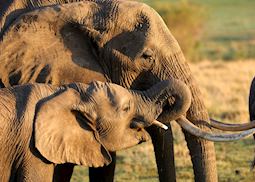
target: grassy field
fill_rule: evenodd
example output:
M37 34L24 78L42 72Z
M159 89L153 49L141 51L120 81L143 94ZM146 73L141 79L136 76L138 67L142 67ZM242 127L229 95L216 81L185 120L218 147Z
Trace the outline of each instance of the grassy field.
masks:
M255 74L255 63L254 59L249 61L223 62L215 62L205 61L195 64L191 64L191 68L200 86L205 99L205 102L211 116L215 118L221 119L226 122L230 121L235 122L240 121L244 122L248 121L248 95L250 82ZM250 171L250 164L255 154L254 152L255 144L252 137L236 142L222 143L216 143L217 162L219 178L219 182L250 182L255 180L254 172ZM154 159L152 146L150 142L149 142L128 150L119 152L118 156L116 174L116 181L122 182L135 181L140 181L149 182L158 181L155 161ZM185 141L182 133L178 125L173 123L173 128L175 140L175 151L177 170L177 177L179 182L192 182L193 180L192 167ZM72 181L79 182L88 180L87 169L80 167L76 167Z
M208 10L208 20L205 25L205 30L202 38L203 46L203 50L204 54L211 59L215 59L222 58L228 60L239 58L244 58L255 57L255 25L254 21L255 13L254 9L255 5L255 1L245 0L192 0L195 2L200 3L205 6Z
M194 3L203 6L206 12L206 20L203 24L203 30L199 47L201 56L202 58L206 58L211 60L220 59L229 60L246 58L255 58L255 25L254 21L255 13L254 9L255 5L255 1L249 0L189 0L189 2ZM157 4L165 4L170 3L181 2L176 0L144 0L144 2L156 7ZM184 41L180 39L179 42Z

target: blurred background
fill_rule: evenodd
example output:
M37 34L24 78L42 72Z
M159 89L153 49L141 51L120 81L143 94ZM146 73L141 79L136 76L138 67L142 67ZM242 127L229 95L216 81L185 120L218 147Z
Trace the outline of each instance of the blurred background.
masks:
M162 17L182 48L193 73L200 87L205 99L204 100L211 117L227 122L246 122L249 120L248 111L248 102L249 88L251 81L255 74L255 0L142 0L146 3L153 7ZM219 178L219 182L250 182L255 181L255 171L250 171L250 165L255 155L254 149L255 143L252 137L240 141L225 143L216 143L217 165ZM158 181L157 173L152 144L149 142L118 153L115 181L124 182L135 181L150 182ZM173 121L173 127L175 147L175 161L177 168L177 182L190 182L194 181L191 161L181 129ZM80 167L76 167L72 181L88 181L88 175L87 168Z
M187 58L193 61L198 61L202 59L216 60L219 59L225 60L248 59L255 57L255 1L251 0L144 0L144 2L152 6L162 17L171 31L179 42Z

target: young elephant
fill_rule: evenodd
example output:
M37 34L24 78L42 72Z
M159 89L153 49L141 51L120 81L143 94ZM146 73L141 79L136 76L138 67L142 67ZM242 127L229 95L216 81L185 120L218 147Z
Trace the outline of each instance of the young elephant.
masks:
M74 164L97 167L109 164L112 161L109 152L127 148L148 140L149 136L144 128L153 124L165 128L165 126L155 120L160 114L164 105L168 102L167 99L171 100L177 107L172 107L173 114L179 113L181 116L188 110L191 100L190 92L184 84L176 80L169 80L160 82L151 88L145 91L139 91L127 90L120 86L114 84L98 82L93 82L88 85L79 83L75 83L59 87L42 84L33 84L2 89L0 91L0 141L1 145L0 150L0 181L50 181L58 179L54 174L54 169L56 164L70 163Z

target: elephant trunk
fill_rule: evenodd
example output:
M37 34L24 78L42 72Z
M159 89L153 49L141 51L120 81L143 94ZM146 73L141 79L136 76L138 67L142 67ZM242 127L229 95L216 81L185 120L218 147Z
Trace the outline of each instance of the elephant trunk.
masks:
M169 80L165 80L158 83L147 90L142 92L140 91L131 91L135 97L137 110L137 116L139 120L145 121L149 121L148 125L154 124L162 128L167 129L167 127L161 123L155 120L162 112L165 105L169 111L167 113L169 117L170 115L173 120L178 118L182 115L186 113L189 108L191 101L191 95L189 90L187 86L182 82L175 79L171 79ZM169 102L172 102L171 106L167 106Z
M170 80L163 81L146 91L146 95L147 94L149 98L151 98L153 103L162 103L161 106L164 106L164 111L168 111L161 114L161 118L167 118L168 121L176 120L178 118L182 115L185 115L189 108L191 103L191 93L189 89L185 83L179 80L175 79L168 79Z
M192 100L189 109L186 114L188 119L202 130L210 132L210 130L207 126L209 119L208 113L203 101L203 98L197 83L192 75L191 71L187 64L184 56L178 45L174 47L172 42L168 54L163 60L162 56L162 65L161 70L165 70L163 74L158 74L158 76L161 80L172 78L178 79L184 82L189 88L191 92L192 96ZM194 137L184 130L185 137L190 153L194 171L195 181L218 182L217 178L216 163L214 144L211 142ZM163 117L162 122L170 121L170 119ZM165 180L170 177L166 175L160 179ZM156 69L154 74L158 73ZM200 121L208 121L206 123ZM163 153L166 155L168 153ZM163 114L168 112L164 112ZM175 41L176 44L178 43Z

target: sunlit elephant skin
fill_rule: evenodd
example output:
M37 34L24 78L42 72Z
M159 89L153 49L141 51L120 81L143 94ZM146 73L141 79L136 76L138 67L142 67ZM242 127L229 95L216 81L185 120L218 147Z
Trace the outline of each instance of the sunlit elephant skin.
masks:
M0 164L1 182L10 181L58 181L54 172L55 165L69 163L93 167L97 167L108 165L112 160L109 153L136 145L149 139L149 135L144 128L154 124L161 127L163 124L155 120L160 114L164 105L169 97L175 100L184 107L179 107L185 115L191 100L191 96L189 91L183 83L173 80L171 81L162 81L146 91L138 91L128 90L118 85L99 82L93 82L88 85L79 83L75 83L59 87L42 84L32 84L0 89L0 102L1 106L0 119L0 126L1 130L0 137L1 146L0 151ZM185 88L183 94L176 94L181 88ZM185 102L177 98L187 98Z
M57 85L73 82L87 83L93 80L110 81L128 88L139 90L147 89L160 80L175 78L184 81L191 90L192 98L191 106L187 113L187 118L204 130L210 131L203 122L210 120L197 84L194 79L177 42L170 32L161 18L153 9L144 4L132 1L118 1L102 0L84 1L80 3L71 3L75 1L51 0L12 0L6 1L0 0L1 4L0 13L1 38L0 47L0 75L2 88L13 85L37 82L49 83ZM166 105L163 113L164 117L160 117L162 122L167 123L170 129L165 131L152 127L148 129L154 146L160 181L176 181L173 151L173 139L169 121L174 118ZM214 146L212 142L205 141L184 132L192 160L196 182L217 182L217 177ZM110 167L101 169L102 174L89 170L92 181L113 181L113 176L114 166L114 156ZM96 178L105 175L104 180Z

